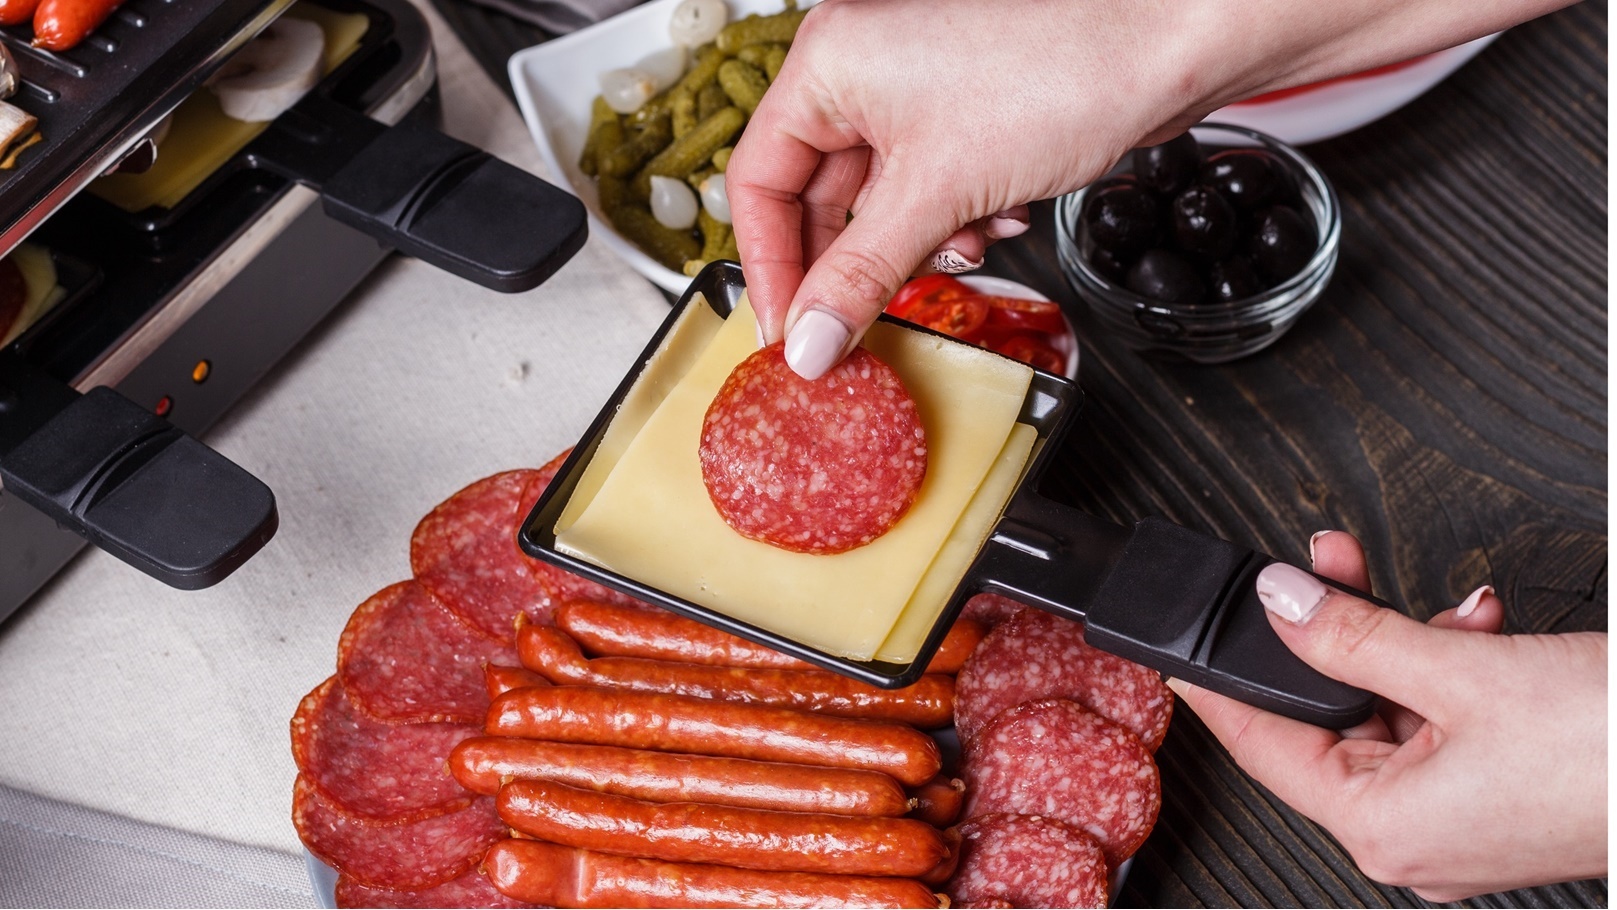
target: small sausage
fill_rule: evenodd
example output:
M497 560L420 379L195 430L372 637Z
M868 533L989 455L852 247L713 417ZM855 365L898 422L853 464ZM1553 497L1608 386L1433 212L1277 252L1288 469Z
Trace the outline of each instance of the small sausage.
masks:
M463 788L493 796L506 779L545 779L577 787L657 802L698 802L782 811L814 812L853 816L901 816L913 803L893 778L873 771L825 768L783 763L499 737L476 737L462 741L449 755L450 771Z
M575 600L558 608L553 621L592 655L634 657L743 668L811 670L816 666L762 645L667 611ZM951 628L925 671L929 673L956 674L988 629L976 620L960 619Z
M949 827L959 820L965 797L965 785L963 780L944 774L940 774L924 784L914 789L912 793L916 806L907 816L940 827Z
M33 46L56 52L68 50L80 43L122 4L123 0L39 0L33 19L34 33Z
M572 787L546 780L515 780L501 787L495 804L503 822L540 840L606 853L685 862L709 863L766 871L835 873L919 877L939 868L952 854L940 831L920 821L901 818L867 818L734 807L695 802L658 803Z
M586 658L576 643L558 628L520 622L517 633L518 656L525 666L559 684L584 685L693 696L721 702L789 707L820 714L900 722L923 728L941 728L953 723L954 679L943 675L926 675L910 687L883 689L824 670L747 669L626 657Z
M877 771L888 774L907 786L919 786L942 769L938 744L925 733L905 725L816 715L784 708L718 703L692 697L575 686L517 688L496 698L490 707L485 734L691 753Z
M757 871L721 866L614 856L532 840L512 839L495 844L484 856L483 871L498 890L516 900L545 906L587 908L781 907L786 908L849 907L938 908L941 903L937 895L918 882L900 878Z
M40 0L0 0L0 26L13 26L32 20Z
M544 677L525 668L505 666L489 663L484 665L485 682L490 700L512 689L528 686L547 686L551 683Z

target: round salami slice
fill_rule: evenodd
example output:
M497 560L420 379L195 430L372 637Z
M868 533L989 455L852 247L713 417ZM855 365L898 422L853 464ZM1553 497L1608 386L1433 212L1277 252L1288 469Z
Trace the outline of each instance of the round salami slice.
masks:
M440 885L418 890L389 890L363 885L346 876L338 876L334 892L334 901L338 908L444 908L448 907L483 908L509 908L513 910L535 906L517 901L501 893L476 869Z
M971 597L962 608L960 616L976 620L988 626L993 627L1011 618L1028 607L1024 604L999 594L984 592Z
M338 648L338 674L347 693L359 709L377 719L394 723L447 722L481 724L489 705L483 667L486 662L517 663L514 648L468 626L413 579L386 587L355 609L340 638Z
M384 822L397 822L466 808L475 798L448 773L447 758L458 743L481 732L479 726L455 724L391 724L374 721L355 709L336 676L326 680L303 699L291 723L292 750L295 763L306 780L349 814Z
M1153 828L1161 805L1160 775L1150 753L1136 736L1067 699L1056 698L1024 703L997 716L966 744L964 773L968 784L965 816L969 819L995 812L1046 816L1071 824L1095 838L1113 869L1135 852Z
M411 566L416 579L448 608L477 629L501 641L513 642L515 616L525 613L531 621L548 623L556 602L554 590L538 562L521 551L516 541L517 528L526 514L522 507L524 493L537 471L514 470L484 478L459 491L431 511L413 530L410 549Z
M997 714L1020 703L1050 697L1068 698L1137 735L1153 752L1164 738L1173 712L1174 696L1156 671L1087 645L1082 624L1030 607L995 628L974 652L958 675L955 726L963 740L971 737Z
M816 381L802 379L786 364L782 342L762 348L740 363L721 387L704 417L698 452L708 495L727 524L744 536L793 551L822 554L837 553L868 544L891 528L908 511L920 488L927 468L927 440L918 409L895 371L861 347Z
M1008 906L1054 908L1106 908L1108 901L1108 872L1103 852L1092 836L1065 823L1046 817L998 813L981 816L959 826L962 842L959 866L945 889L953 901L962 906Z
M359 884L388 889L425 889L450 881L475 868L489 846L509 834L494 811L494 799L482 796L464 808L403 823L375 822L342 810L300 774L294 786L293 821L302 842L311 854Z

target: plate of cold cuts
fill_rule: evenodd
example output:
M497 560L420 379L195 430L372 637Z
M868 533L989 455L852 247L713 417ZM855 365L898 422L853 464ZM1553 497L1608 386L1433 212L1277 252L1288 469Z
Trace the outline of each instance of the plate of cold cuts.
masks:
M354 610L337 644L337 672L303 697L292 719L293 822L306 849L314 894L322 906L415 907L835 905L1085 907L1106 905L1157 819L1163 795L1153 753L1166 734L1174 698L1155 672L1086 646L1081 625L988 593L970 600L919 682L904 689L877 689L646 604L527 557L516 545L517 529L557 470L563 456L540 468L508 471L472 482L432 509L406 537L413 577L382 586Z
M1206 118L1212 122L1232 124L1257 130L1296 145L1328 139L1364 126L1401 108L1452 74L1496 39L1499 32L1442 51L1333 80L1268 93L1223 108Z

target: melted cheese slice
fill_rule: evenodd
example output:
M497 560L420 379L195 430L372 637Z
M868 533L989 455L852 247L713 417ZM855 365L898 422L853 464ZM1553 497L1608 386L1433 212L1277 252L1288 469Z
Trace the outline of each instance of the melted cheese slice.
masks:
M620 409L556 527L557 549L687 600L834 655L863 660L903 650L897 642L913 640L912 658L929 625L917 616L893 646L884 648L917 592L985 482L1004 455L1033 374L1026 366L971 346L886 324L875 325L865 338L866 347L897 371L917 403L929 439L928 472L913 508L889 532L864 547L830 556L796 553L742 537L722 521L707 495L698 458L701 424L710 402L736 365L756 349L756 322L746 301L722 324L704 304L695 303L643 372ZM927 585L933 619L991 527L1022 467L1017 464L994 509L972 514L973 526L963 532L975 542L950 579Z

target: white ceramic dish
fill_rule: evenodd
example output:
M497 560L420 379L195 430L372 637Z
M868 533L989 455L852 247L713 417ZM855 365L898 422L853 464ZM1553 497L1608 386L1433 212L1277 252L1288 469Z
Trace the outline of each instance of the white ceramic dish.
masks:
M1431 55L1389 72L1332 81L1276 100L1233 104L1213 113L1206 120L1242 126L1272 135L1290 144L1298 145L1332 138L1371 123L1404 106L1452 74L1498 37L1497 33Z
M654 0L592 26L519 52L509 60L509 75L520 109L541 155L563 186L585 202L591 232L624 258L634 269L670 293L682 294L691 279L663 266L613 230L602 214L594 181L578 168L578 159L585 139L593 100L599 94L598 73L633 64L650 54L671 46L668 30L670 15L681 0ZM732 20L754 13L769 14L783 10L783 0L727 0Z

